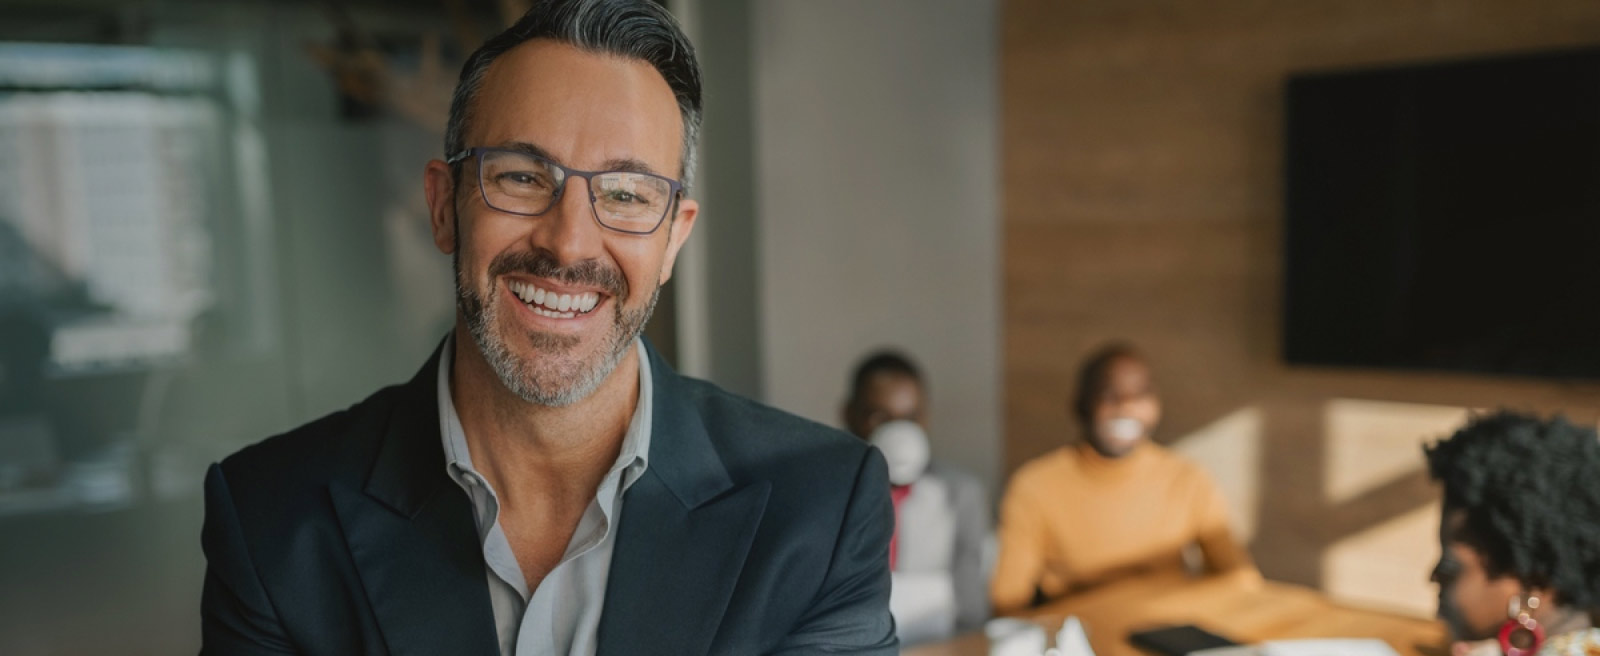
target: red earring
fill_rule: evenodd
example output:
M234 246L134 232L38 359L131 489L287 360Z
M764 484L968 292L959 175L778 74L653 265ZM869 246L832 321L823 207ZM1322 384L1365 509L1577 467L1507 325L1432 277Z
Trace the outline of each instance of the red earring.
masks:
M1531 612L1540 606L1539 598L1530 595L1527 599L1526 608L1519 597L1512 597L1508 603L1508 619L1501 627L1498 637L1502 652L1507 656L1531 656L1538 652L1545 639L1544 629L1531 617Z

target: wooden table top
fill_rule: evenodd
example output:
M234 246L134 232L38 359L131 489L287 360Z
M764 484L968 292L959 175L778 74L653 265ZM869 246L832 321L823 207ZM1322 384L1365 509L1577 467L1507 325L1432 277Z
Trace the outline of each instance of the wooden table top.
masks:
M1041 625L1052 637L1069 614L1079 617L1097 656L1147 656L1126 642L1130 631L1166 624L1192 624L1246 644L1270 640L1306 638L1378 638L1386 642L1403 656L1443 656L1449 653L1447 636L1440 623L1420 618L1341 605L1308 588L1263 580L1252 571L1193 580L1176 574L1146 577L1112 584L1044 606L1025 617ZM980 632L904 650L904 656L988 656L988 641Z

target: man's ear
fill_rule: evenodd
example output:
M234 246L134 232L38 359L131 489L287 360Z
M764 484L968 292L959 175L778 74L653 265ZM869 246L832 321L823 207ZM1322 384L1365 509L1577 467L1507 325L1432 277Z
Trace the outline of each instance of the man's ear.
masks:
M694 200L686 198L679 202L677 212L669 222L669 241L662 266L660 281L663 284L670 280L677 255L692 232L698 213L698 203Z
M442 253L452 254L457 250L456 237L455 181L449 166L442 161L437 159L427 162L424 173L424 188L430 216L430 224L433 240L436 246Z

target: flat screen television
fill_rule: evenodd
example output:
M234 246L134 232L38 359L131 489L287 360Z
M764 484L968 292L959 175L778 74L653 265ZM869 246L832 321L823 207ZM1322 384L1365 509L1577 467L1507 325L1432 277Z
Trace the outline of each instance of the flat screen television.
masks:
M1563 378L1600 379L1600 48L1373 69L1299 74L1287 81L1284 354L1290 364L1457 371Z

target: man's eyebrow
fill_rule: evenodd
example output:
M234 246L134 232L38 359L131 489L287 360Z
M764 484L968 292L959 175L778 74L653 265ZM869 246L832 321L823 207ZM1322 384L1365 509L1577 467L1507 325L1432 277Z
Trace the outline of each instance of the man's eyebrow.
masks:
M637 173L643 173L655 175L661 175L646 163L640 160L632 158L619 158L605 161L602 165L602 170L609 171L617 171Z
M542 158L554 162L559 161L547 151L541 147L532 143L517 141L509 141L496 146L497 148L516 152Z
M636 158L613 158L602 163L601 168L597 171L616 171L651 174L666 177L648 164ZM569 166L541 147L533 143L517 141L507 141L495 147L538 157L567 166Z

